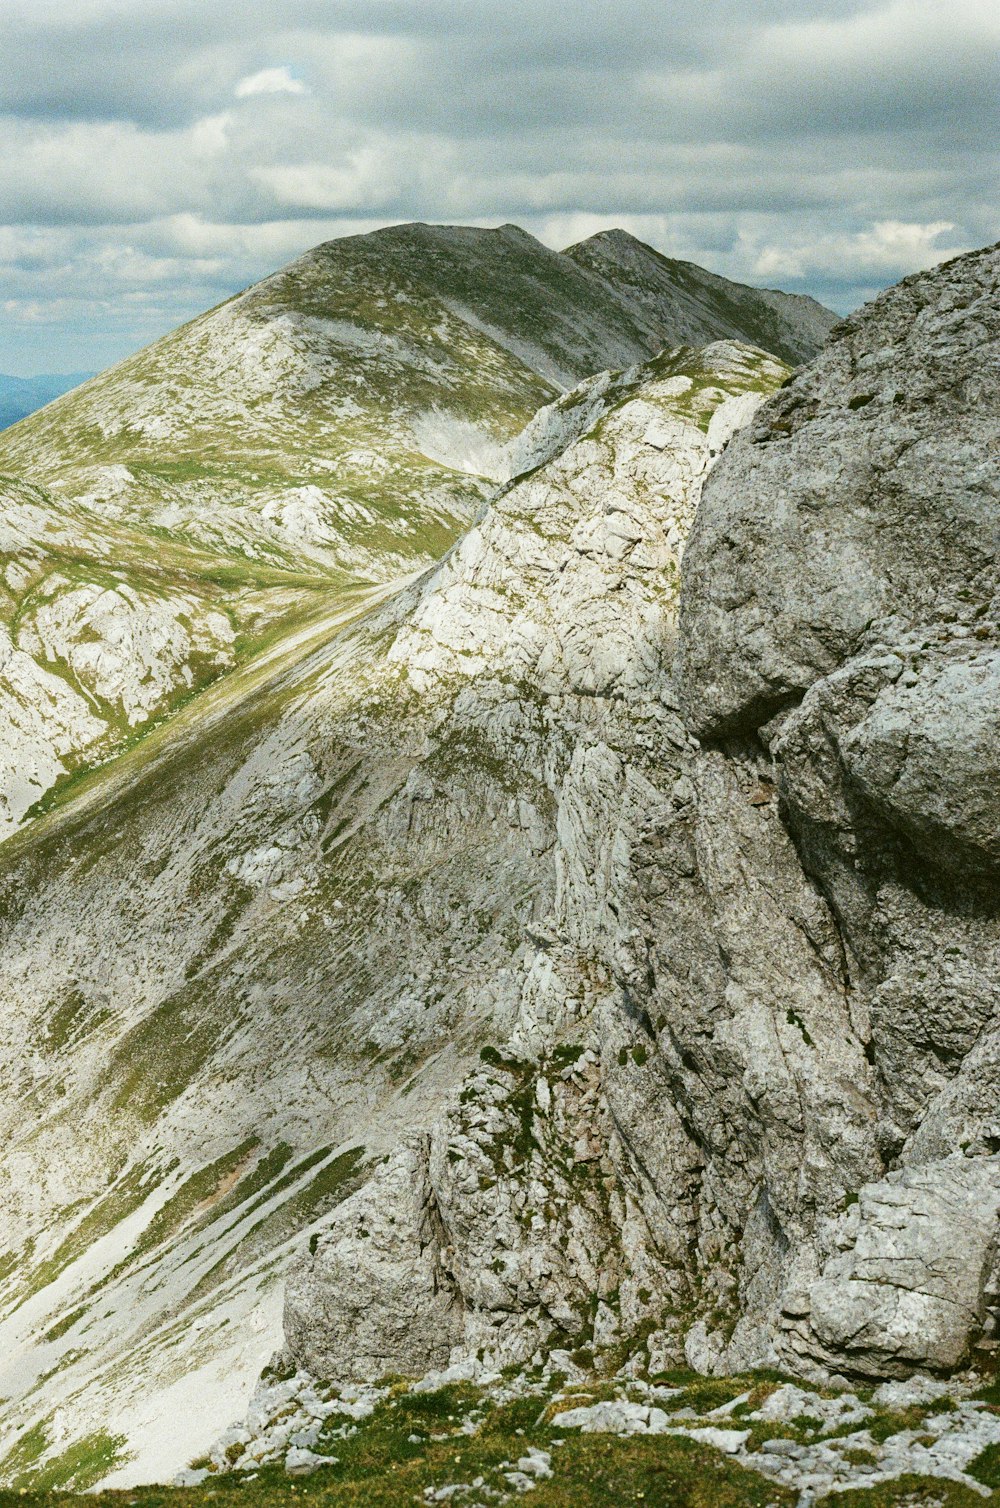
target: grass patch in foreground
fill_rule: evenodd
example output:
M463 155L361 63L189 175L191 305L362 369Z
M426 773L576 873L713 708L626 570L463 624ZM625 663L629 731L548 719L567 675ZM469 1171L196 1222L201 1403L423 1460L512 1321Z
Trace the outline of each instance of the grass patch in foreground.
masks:
M739 1467L720 1454L683 1439L658 1437L620 1439L599 1435L566 1436L564 1445L551 1448L553 1476L522 1497L503 1481L502 1462L514 1464L529 1444L548 1449L551 1431L526 1431L524 1435L497 1433L407 1445L407 1455L397 1458L373 1437L366 1448L308 1478L292 1481L279 1466L264 1468L250 1481L244 1474L214 1477L198 1488L177 1489L150 1487L89 1495L87 1502L101 1508L195 1508L211 1499L212 1508L258 1504L314 1505L318 1508L398 1508L426 1502L425 1489L472 1482L478 1476L533 1508L602 1508L631 1502L650 1508L786 1508L796 1496ZM0 1498L3 1508L33 1504L80 1506L69 1494L3 1493ZM474 1487L467 1493L457 1492L446 1501L457 1506L486 1500Z
M356 1421L334 1412L321 1424L314 1450L337 1461L304 1478L289 1478L280 1462L245 1472L216 1471L198 1486L187 1488L149 1486L90 1495L94 1508L308 1508L431 1508L436 1501L457 1508L510 1503L530 1508L618 1508L629 1503L648 1508L792 1508L800 1496L717 1451L682 1436L611 1436L553 1427L552 1412L588 1402L608 1386L600 1381L558 1391L527 1380L527 1390L502 1402L472 1383L458 1383L429 1392L411 1392L404 1381L385 1379L385 1392L369 1417ZM871 1488L840 1491L830 1502L841 1508L971 1508L984 1500L972 1489L939 1479L909 1477ZM79 1499L61 1490L38 1491L49 1484L35 1460L27 1492L0 1491L1 1508L79 1508ZM771 1374L752 1374L739 1379L700 1379L676 1373L675 1382L703 1395L701 1402L716 1404L721 1392L766 1394L775 1384ZM524 1493L508 1477L531 1450L549 1452L552 1476L534 1476L534 1486ZM978 1462L989 1475L993 1458Z

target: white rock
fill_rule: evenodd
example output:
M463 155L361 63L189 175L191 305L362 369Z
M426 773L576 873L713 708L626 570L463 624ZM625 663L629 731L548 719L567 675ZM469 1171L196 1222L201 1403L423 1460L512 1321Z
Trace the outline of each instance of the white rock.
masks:
M285 1470L287 1475L295 1477L312 1475L320 1468L337 1464L337 1458L315 1453L311 1450L293 1446L287 1453L285 1457Z

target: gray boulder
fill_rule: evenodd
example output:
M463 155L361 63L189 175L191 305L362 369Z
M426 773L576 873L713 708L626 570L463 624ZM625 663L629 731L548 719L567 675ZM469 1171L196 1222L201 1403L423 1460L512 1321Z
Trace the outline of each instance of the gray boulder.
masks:
M1000 350L1000 248L993 247L903 281L835 329L819 357L772 399L730 446L707 484L686 554L682 590L681 696L690 723L701 736L752 730L801 698L808 686L849 659L873 624L893 616L912 624L944 622L976 623L997 594L1000 407L995 372Z
M443 1277L440 1262L443 1238L426 1175L425 1151L418 1142L394 1153L366 1185L342 1204L312 1251L305 1252L287 1276L284 1322L286 1341L297 1362L316 1376L365 1379L396 1370L416 1375L447 1363L451 1348L461 1335L461 1316L454 1288Z
M846 1225L853 1228L850 1247L829 1260L809 1295L809 1319L802 1338L803 1349L819 1358L873 1376L908 1376L915 1368L950 1373L968 1359L969 1337L983 1328L997 1258L997 1234L1000 1223L1000 1158L966 1159L960 1154L938 1162L892 1173L881 1183L864 1187Z

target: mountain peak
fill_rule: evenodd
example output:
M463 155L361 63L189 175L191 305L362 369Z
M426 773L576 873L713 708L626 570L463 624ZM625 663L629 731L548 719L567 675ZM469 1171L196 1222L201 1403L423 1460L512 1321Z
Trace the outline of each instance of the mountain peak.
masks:
M717 338L721 326L727 336L769 351L795 366L813 356L839 318L812 299L737 283L690 262L668 257L621 228L610 228L567 248L564 255L598 276L634 308L643 309L656 321L669 309L669 325L663 324L663 344L701 346Z
M648 252L655 249L621 227L612 227L601 230L566 248L563 254L570 255L582 248L603 245L614 247L638 247Z

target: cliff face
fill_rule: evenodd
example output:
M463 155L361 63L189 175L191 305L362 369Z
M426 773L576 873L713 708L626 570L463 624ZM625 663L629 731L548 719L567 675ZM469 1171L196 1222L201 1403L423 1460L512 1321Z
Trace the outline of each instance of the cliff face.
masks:
M465 1349L504 1362L572 1341L602 1352L623 1342L719 1371L760 1362L871 1378L959 1368L996 1326L1000 1200L1000 975L998 573L1000 255L994 248L903 283L843 326L817 361L765 405L731 444L707 483L685 555L677 669L665 626L656 652L632 619L611 607L638 577L641 545L621 549L617 592L603 582L600 624L578 624L596 598L585 579L578 599L565 579L544 659L566 678L545 692L570 753L556 785L554 909L533 931L544 960L521 985L518 1027L457 1094L446 1114L339 1211L289 1282L285 1326L292 1358L328 1373L388 1365L397 1332L430 1364ZM459 623L469 633L478 574L492 570L462 547L429 628L440 650ZM365 1274L365 1343L359 1355L338 1296L358 1268ZM587 668L570 676L554 647L574 638ZM406 1188L405 1218L391 1195Z
M842 326L818 360L780 394L733 445L707 488L686 559L679 686L689 725L707 741L746 738L770 758L780 810L804 871L829 907L840 938L852 1033L864 1050L868 1073L855 1081L870 1123L865 1140L886 1171L847 1212L818 1226L811 1255L783 1298L778 1350L790 1357L881 1374L913 1365L957 1366L980 1328L995 1324L1000 1132L1000 738L1000 402L995 376L1000 358L1000 250L990 248L903 283Z

